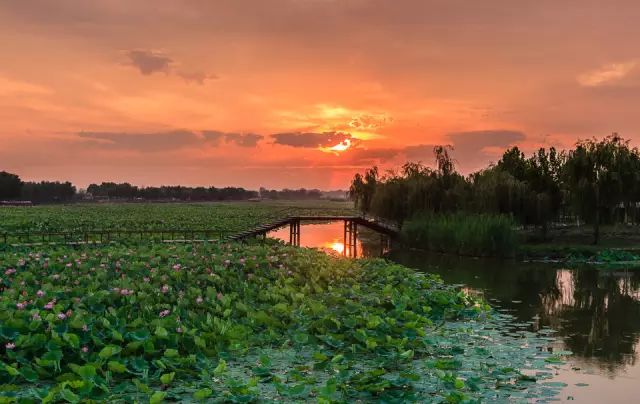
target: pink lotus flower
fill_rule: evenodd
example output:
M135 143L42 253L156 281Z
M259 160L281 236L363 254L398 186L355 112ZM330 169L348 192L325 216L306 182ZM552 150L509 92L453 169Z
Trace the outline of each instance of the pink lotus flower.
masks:
M13 343L7 343L5 346L7 350L12 350L14 349L16 345Z
M176 272L180 271L181 267L181 265L180 264L176 264L172 267Z
M246 259L242 258L239 260L240 264L244 265L245 264L245 260Z
M15 273L17 271L13 268L11 268L7 269L4 273L6 274L4 275L10 275Z
M61 320L67 319L65 318L67 317L65 313L60 313L56 316Z
M87 346L83 346L81 350L82 350L83 353L88 353L89 349Z
M36 294L39 297L43 297L45 294L45 292L41 290L38 290Z
M161 318L164 317L165 317L170 314L170 310L164 310L160 312L159 315Z
M203 303L203 301L202 297L197 297L196 299L196 303L199 304Z
M16 308L19 310L24 310L26 306L26 303L22 302L23 303L16 303Z
M38 314L40 313L34 313L32 316L32 320L36 321L41 319L40 315Z
M165 293L166 294L169 290L170 289L168 285L164 284L166 285L163 285L161 289L162 293Z

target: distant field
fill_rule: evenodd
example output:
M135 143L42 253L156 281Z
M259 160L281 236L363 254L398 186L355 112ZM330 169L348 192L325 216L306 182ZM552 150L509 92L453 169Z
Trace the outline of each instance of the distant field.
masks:
M205 229L234 232L243 230L264 222L289 215L322 214L344 214L353 213L352 202L316 201L264 201L260 202L183 203L114 203L51 205L28 207L0 207L0 233L22 232L108 230Z

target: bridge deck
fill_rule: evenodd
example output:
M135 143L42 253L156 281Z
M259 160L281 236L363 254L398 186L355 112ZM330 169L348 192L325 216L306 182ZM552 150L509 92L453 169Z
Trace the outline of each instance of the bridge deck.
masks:
M259 226L252 229L237 233L228 237L232 240L240 240L251 237L255 237L297 222L320 222L343 221L350 221L369 228L380 233L393 237L398 236L399 231L397 227L381 221L361 216L335 215L328 215L326 216L293 216Z

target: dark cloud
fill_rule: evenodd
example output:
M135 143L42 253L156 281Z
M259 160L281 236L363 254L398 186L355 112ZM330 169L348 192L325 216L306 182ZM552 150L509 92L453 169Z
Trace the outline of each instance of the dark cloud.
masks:
M175 74L184 79L188 83L192 83L202 85L204 85L206 81L211 80L216 80L220 77L214 74L211 74L199 71L197 72L188 72L180 71Z
M146 75L150 75L157 72L169 73L173 60L165 55L151 51L143 50L131 50L126 53L132 65L138 68L141 74Z
M424 144L418 145L408 146L403 149L402 153L408 160L412 161L431 162L434 158L434 149L435 145L431 144Z
M489 161L496 160L506 148L525 140L525 134L519 131L507 130L483 130L479 131L458 132L447 134L453 149L450 153L454 159L459 170L464 173L469 173L487 165ZM395 148L373 148L369 149L358 147L349 150L348 155L349 160L352 164L365 165L383 164L393 161L399 164L405 161L418 161L428 164L432 164L434 160L434 144L421 144Z
M174 150L186 147L207 144L213 146L220 146L223 141L227 144L234 144L241 147L255 147L264 136L252 133L235 133L212 130L205 130L198 132L183 130L162 132L107 132L85 131L78 133L78 137L89 142L94 146L108 149L129 150L145 152L161 152Z
M109 149L131 150L138 151L155 152L168 151L181 148L198 143L202 139L195 133L190 131L176 130L177 131L140 133L122 132L98 132L84 131L77 134L81 138L90 141L96 146Z
M430 162L433 158L433 151L434 145L428 144L422 144L396 148L372 148L370 149L358 147L349 150L348 154L350 161L354 164L378 164L387 163L395 159L401 158L410 161Z
M223 140L225 136L225 132L214 130L205 130L201 132L204 138L212 144L217 145L219 144L221 140Z
M472 149L473 150L479 151L487 147L505 147L517 142L525 140L525 134L519 131L498 129L496 130L484 130L448 133L448 137L456 148Z
M150 75L157 73L173 74L181 78L186 82L200 85L204 85L206 81L219 79L217 75L197 70L180 69L176 67L173 59L166 55L158 52L147 50L129 50L126 54L129 59L129 64L135 67L144 75Z
M227 143L234 143L238 146L243 147L255 147L259 141L263 139L265 136L253 133L224 133L224 138Z
M345 154L353 164L375 164L387 162L395 158L401 154L402 149L398 148L374 148L372 149L358 148L351 149Z
M497 160L505 149L513 145L523 142L526 138L525 134L519 131L511 130L497 129L495 130L484 130L460 132L456 132L448 134L454 149L451 153L455 160L460 170L464 172L471 172L486 166L488 162Z
M324 132L320 133L312 132L290 132L286 133L279 133L270 135L274 144L282 145L300 148L307 148L330 147L353 139L349 133L337 132Z
M252 133L248 133L226 132L214 130L206 130L201 132L203 137L212 144L219 145L223 141L228 144L234 144L241 147L256 147L257 145L264 137L263 135Z

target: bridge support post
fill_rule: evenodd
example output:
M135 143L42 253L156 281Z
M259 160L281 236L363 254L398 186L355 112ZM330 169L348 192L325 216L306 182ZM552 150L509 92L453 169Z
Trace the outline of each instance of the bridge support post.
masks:
M344 241L343 256L347 256L355 258L357 257L357 224L355 221L346 219L344 222Z
M292 220L290 223L290 238L289 242L291 245L300 246L300 231L301 227L300 222L299 220Z
M347 247L348 227L348 221L346 220L344 220L343 225L344 223L343 230L344 228L343 237L343 246L342 255L345 256L346 256L347 251Z
M390 250L390 246L391 240L389 236L381 233L380 236L380 255L382 256L386 252Z
M292 245L294 244L294 222L290 222L289 225L290 234L289 237L289 244Z
M356 222L355 221L351 221L352 225L352 246L351 244L352 256L353 258L357 258L357 244L358 226Z

